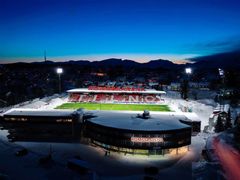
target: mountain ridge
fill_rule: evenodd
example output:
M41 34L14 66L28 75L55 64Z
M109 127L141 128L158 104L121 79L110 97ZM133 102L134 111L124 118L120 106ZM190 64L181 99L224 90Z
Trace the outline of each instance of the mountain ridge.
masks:
M64 65L77 65L81 66L102 67L112 67L121 66L127 68L147 68L154 69L158 68L173 69L181 67L187 67L187 66L195 68L240 68L240 50L236 51L221 53L205 56L200 56L195 58L189 59L188 60L193 63L180 64L176 64L169 60L160 59L152 60L149 61L144 63L140 63L133 60L127 59L110 58L99 61L79 60L69 60L61 62L48 61L34 62L20 62L5 64L1 64L4 66L15 66L20 65L18 66L45 65L59 66Z

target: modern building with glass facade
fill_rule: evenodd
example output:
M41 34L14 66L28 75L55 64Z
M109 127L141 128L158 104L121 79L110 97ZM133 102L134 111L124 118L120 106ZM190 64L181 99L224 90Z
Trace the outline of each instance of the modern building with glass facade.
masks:
M188 147L191 143L191 139L192 127L183 122L188 119L183 115L177 115L176 113L168 112L151 114L148 118L146 118L133 112L106 112L103 111L94 113L96 116L92 118L85 121L85 136L89 138L90 142L105 149L110 151L114 151L122 153L139 154L147 155L156 154L162 155L169 154L177 154L185 152L188 150Z
M14 131L19 133L10 133L12 141L16 141L21 140L27 137L28 130L23 133L23 129L27 126L32 127L30 133L42 131L39 133L44 134L44 138L39 138L46 140L50 131L55 133L62 137L68 134L67 138L71 138L78 139L74 135L79 135L79 140L82 136L86 138L90 144L99 146L108 151L113 151L121 153L152 155L161 155L172 154L174 155L187 152L188 147L191 143L191 138L192 134L196 134L200 129L201 123L193 113L165 112L151 112L151 114L133 111L85 111L81 109L76 111L72 110L45 110L23 109L13 109L3 114L3 121L8 129L12 128L12 123L19 124ZM63 127L69 130L67 131L62 131L64 134L59 133ZM48 128L38 128L42 124ZM61 138L54 138L60 140L61 142ZM64 142L66 138L63 138Z

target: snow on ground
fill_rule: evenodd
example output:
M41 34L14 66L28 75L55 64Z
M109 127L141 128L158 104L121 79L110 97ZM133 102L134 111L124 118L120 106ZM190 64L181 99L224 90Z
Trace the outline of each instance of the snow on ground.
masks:
M18 150L22 148L22 147L17 144L7 142L7 141L3 140L1 134L0 137L0 175L5 175L7 178L12 179L20 179L29 180L36 179L34 180L51 179L79 179L79 174L70 170L66 168L66 166L58 163L52 162L54 163L50 164L46 167L47 166L42 166L38 164L38 160L42 157L43 157L41 152L41 154L34 152L30 150L30 151L26 156L20 157L15 156L15 154Z
M109 156L105 156L105 151L100 148L87 145L79 144L55 143L39 143L23 142L11 143L0 140L0 155L1 159L0 164L0 173L8 175L13 179L17 179L17 177L21 179L30 179L35 176L37 177L33 179L73 179L77 177L82 179L82 175L77 174L73 171L69 170L66 166L67 161L75 156L79 157L83 160L89 162L92 166L92 171L96 172L98 179L143 179L144 175L144 168L152 166L157 167L162 170L167 167L171 167L173 165L179 160L180 156L174 159L168 160L165 156L161 159L154 157L155 158L145 156L141 158L129 155L129 156L120 155L116 153ZM40 157L46 156L48 153L50 148L50 144L53 152L52 156L55 163L50 167L45 168L41 166L37 163ZM21 147L26 147L30 152L29 154L23 157L17 157L13 154ZM17 164L13 166L12 164Z
M209 118L213 111L217 105L212 99L201 99L196 101L192 100L188 100L188 101L181 99L180 98L179 92L175 92L171 92L169 96L168 94L165 98L164 96L165 102L165 103L169 105L170 109L177 112L185 111L188 112L192 112L196 113L199 119L200 121L201 119L201 130L203 130L205 126L207 126L209 123Z
M209 137L206 142L206 153L209 161L204 168L204 165L203 167L204 171L198 175L196 176L201 176L201 177L205 176L211 177L215 177L215 179L239 179L240 171L239 156L240 158L239 150L234 139L234 135L233 134L235 130L234 129L230 129L228 130L218 134L214 134L214 136ZM216 170L209 169L210 166ZM196 167L195 166L197 172L200 170Z
M178 161L176 163L169 167L167 167L164 169L162 169L157 177L157 179L179 179L177 178L184 179L192 179L192 162L197 162L200 160L201 156L201 152L205 144L205 139L207 135L206 133L201 133L196 136L192 137L192 142L190 146L190 151Z
M54 109L55 107L60 105L66 102L67 102L68 97L67 96L67 95L60 96L55 95L51 96L49 98L45 97L45 98L30 102L30 103L22 106L20 107L25 108L42 109Z
M192 143L190 147L190 151L182 158L171 161L161 161L148 157L142 159L121 155L116 155L104 156L105 151L99 148L81 144L51 143L33 143L28 142L8 143L6 137L8 133L4 130L0 130L0 156L4 158L0 162L0 173L12 174L16 167L11 164L17 164L18 171L12 177L22 177L25 179L32 178L34 174L39 177L34 179L53 179L57 177L63 177L61 179L68 176L73 179L76 178L72 170L69 176L69 171L66 167L66 163L68 159L73 157L76 155L93 164L93 169L97 172L99 179L143 179L144 175L144 167L152 166L156 166L160 168L160 173L157 178L171 179L175 179L178 177L185 179L192 179L192 162L196 162L199 161L201 155L201 151L209 134L202 133L192 138ZM166 105L167 103L173 111L180 112L184 109L196 113L201 121L201 130L208 124L210 115L211 115L216 105L211 99L203 99L196 101L191 100L186 101L179 98L179 93L170 93L170 97L164 97ZM61 104L67 102L67 95L55 95L26 102L0 110L5 111L14 107L41 109L52 109ZM37 165L37 161L42 154L47 155L50 144L51 144L53 151L53 158L56 162L56 166L48 169L43 169ZM16 147L23 146L30 150L32 153L23 158L15 157L14 154Z
M41 109L53 109L58 106L62 104L67 102L68 98L67 94L54 94L54 95L47 97L42 98L38 98L28 101L17 104L12 106L1 108L0 109L0 113L6 112L8 110L12 108L24 108Z
M3 160L5 161L0 161L0 172L6 174L10 174L16 170L12 164L17 164L18 171L12 176L13 178L20 177L26 179L34 174L39 177L35 179L53 179L61 177L60 179L69 176L68 180L77 176L73 171L69 171L66 167L67 160L77 156L86 161L92 164L93 171L96 171L98 178L106 180L115 179L113 180L124 179L143 179L146 175L143 168L152 166L160 168L160 172L157 176L158 179L176 179L176 177L180 177L183 179L191 179L192 172L191 169L192 162L198 161L200 157L202 148L204 147L205 143L204 139L206 135L205 133L200 133L199 135L192 138L192 143L190 147L190 151L183 157L179 156L169 161L166 157L146 156L137 156L117 154L118 153L111 153L110 156L105 156L105 151L98 147L93 147L88 145L73 143L75 144L61 143L47 143L23 142L9 143L3 140L0 140L0 155L2 160L3 155ZM49 153L50 145L53 153L52 155L55 162L54 166L50 167L49 169L40 167L37 163L38 159ZM14 154L19 147L26 147L31 153L25 157L16 157ZM3 162L8 161L7 164ZM27 174L29 170L31 173ZM74 173L70 175L69 173Z
M188 111L196 113L197 115L201 121L201 130L203 130L205 126L209 124L209 118L213 111L216 106L216 103L211 99L201 99L196 101L192 100L187 101L180 98L180 93L178 92L173 91L169 91L164 98L165 102L165 103L169 105L170 109L176 112ZM37 98L33 100L24 102L10 107L0 109L0 112L4 112L12 108L22 108L45 109L53 109L58 106L62 104L67 102L68 99L67 94L54 94L54 95L47 97L45 97L41 99ZM208 91L204 91L200 93L204 94L205 92L205 97L208 97Z

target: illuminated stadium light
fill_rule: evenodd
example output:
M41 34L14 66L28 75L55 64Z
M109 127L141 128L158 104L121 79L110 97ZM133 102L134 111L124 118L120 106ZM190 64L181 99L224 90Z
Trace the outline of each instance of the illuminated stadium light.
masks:
M190 68L186 68L185 70L186 74L191 74L192 73L192 69Z
M57 74L62 74L63 73L63 69L61 68L57 68L56 70Z
M56 71L58 75L59 79L59 93L61 93L61 74L63 73L63 69L61 68L57 68Z

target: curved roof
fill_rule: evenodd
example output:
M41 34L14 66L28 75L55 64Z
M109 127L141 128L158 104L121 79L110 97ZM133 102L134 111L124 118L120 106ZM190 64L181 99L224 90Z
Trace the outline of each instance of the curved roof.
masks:
M149 119L137 118L137 113L127 112L114 112L100 111L93 114L97 116L87 120L89 121L95 124L96 124L112 128L122 129L126 130L143 131L167 131L181 129L190 128L190 126L182 123L179 121L188 119L183 115L174 115L174 113L151 114Z
M86 88L76 88L78 89L73 89L66 91L69 93L110 93L114 94L115 93L135 94L164 94L167 92L163 91L158 91L154 89L147 89L144 91L124 91L120 90L122 91L108 90L90 90Z

